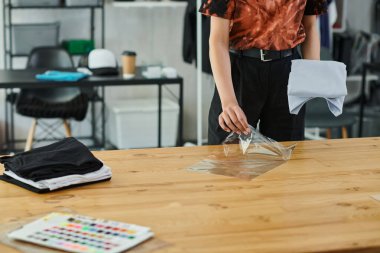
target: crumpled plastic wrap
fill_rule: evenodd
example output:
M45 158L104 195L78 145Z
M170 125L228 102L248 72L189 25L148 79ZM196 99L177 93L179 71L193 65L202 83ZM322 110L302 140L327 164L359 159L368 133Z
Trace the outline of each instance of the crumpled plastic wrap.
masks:
M289 146L291 147L286 147L279 143L261 134L261 133L251 126L250 127L251 132L247 135L240 135L233 133L228 136L223 143L224 151L226 157L232 155L236 155L235 152L238 153L240 151L233 149L237 146L232 144L239 144L239 148L243 155L250 154L259 154L267 156L271 156L285 161L289 160L294 149L295 145Z
M209 156L209 157L190 167L189 170L199 172L210 173L227 176L236 177L241 179L250 180L267 172L279 166L289 160L296 145L286 147L279 143L263 135L254 128L250 126L251 132L247 135L241 135L233 133L228 136L223 143L223 152L218 152Z

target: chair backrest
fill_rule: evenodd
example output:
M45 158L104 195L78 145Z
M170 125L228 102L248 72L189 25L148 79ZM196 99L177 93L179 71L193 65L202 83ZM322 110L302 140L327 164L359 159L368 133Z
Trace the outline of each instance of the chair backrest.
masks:
M322 47L321 46L320 53L320 58L321 60L325 60L329 61L333 60L333 57L330 51L330 49Z
M74 64L72 58L65 49L58 47L35 47L29 55L27 63L27 69L42 68L52 70L67 69L74 68ZM35 97L43 101L48 102L53 102L60 103L69 101L81 93L81 89L76 87L63 87L65 88L41 89L32 89L24 90L22 95L30 97Z
M315 115L330 115L331 113L328 107L326 100L323 98L315 98L307 102L306 107L306 116Z
M69 68L74 68L74 64L71 57L65 49L57 47L38 47L33 49L29 55L27 65L27 69L38 68L60 69Z

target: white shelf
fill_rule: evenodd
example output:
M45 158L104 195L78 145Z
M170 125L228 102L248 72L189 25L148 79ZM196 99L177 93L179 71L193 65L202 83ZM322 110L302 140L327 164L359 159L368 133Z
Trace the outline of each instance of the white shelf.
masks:
M127 2L113 2L113 6L115 7L126 8L152 8L163 7L167 8L170 7L174 8L179 7L185 7L187 6L187 2L165 1L129 1Z

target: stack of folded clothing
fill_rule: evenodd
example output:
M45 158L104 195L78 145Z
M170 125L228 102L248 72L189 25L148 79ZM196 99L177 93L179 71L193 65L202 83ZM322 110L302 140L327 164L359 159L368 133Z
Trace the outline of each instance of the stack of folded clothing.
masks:
M110 168L105 165L92 154L88 148L74 138L70 137L56 143L12 156L0 157L0 162L4 164L5 169L4 174L0 176L0 180L15 184L37 193L43 193L70 187L103 181L110 180L112 174Z

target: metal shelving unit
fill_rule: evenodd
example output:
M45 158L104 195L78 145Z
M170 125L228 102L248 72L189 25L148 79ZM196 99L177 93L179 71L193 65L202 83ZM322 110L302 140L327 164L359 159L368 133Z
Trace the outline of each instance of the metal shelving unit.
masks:
M63 5L57 6L14 6L11 4L11 0L3 0L3 29L4 51L4 69L13 69L13 59L19 57L27 57L27 54L13 54L12 28L14 11L42 10L46 10L46 11L59 9L64 11L76 9L84 9L89 10L90 34L90 39L95 41L95 34L96 30L95 23L95 18L101 18L101 38L100 45L103 49L105 46L105 19L104 0L101 5L93 6L67 6ZM15 110L13 102L8 99L15 96L14 89L6 89L5 112L6 123L10 122L11 127L9 127L7 123L5 127L6 143L10 143L11 139L13 144L4 148L7 150L15 150L15 143L25 140L15 140L14 119L14 112ZM95 109L95 102L101 102L104 111L104 98L105 90L103 85L100 90L96 89L95 92L96 96L91 101L91 119L92 133L90 137L94 140L94 146L104 146L104 143L97 143L95 128L96 130ZM102 129L102 135L104 140L105 131L106 130ZM99 15L97 15L96 10L99 10Z
M14 6L11 4L11 0L3 0L3 29L4 51L4 69L13 69L13 58L18 57L26 57L29 55L19 54L13 54L12 28L14 11L17 10L47 10L58 9L65 10L82 9L86 9L90 11L89 19L90 25L90 39L95 41L95 34L96 28L95 26L96 10L100 10L101 26L101 47L104 48L105 44L105 22L104 1L101 5L93 6L67 6L63 5L55 6Z

